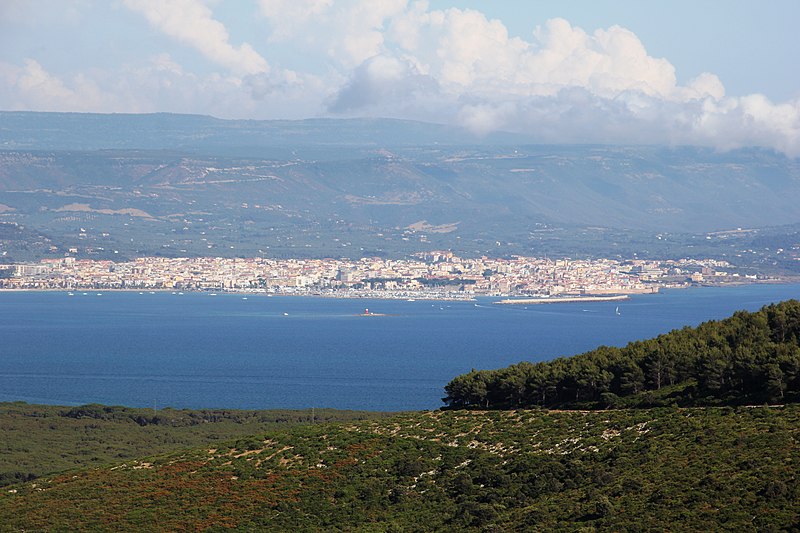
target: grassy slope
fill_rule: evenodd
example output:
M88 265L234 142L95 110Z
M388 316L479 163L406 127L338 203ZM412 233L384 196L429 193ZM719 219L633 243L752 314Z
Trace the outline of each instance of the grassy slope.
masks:
M518 411L497 412L457 411L403 414L386 419L297 427L167 455L43 479L6 488L0 495L0 523L11 529L69 528L174 530L214 527L283 530L538 530L573 530L585 527L613 530L751 530L792 529L800 526L800 494L796 474L800 469L800 406L751 408L645 409L590 412Z
M166 409L155 412L151 409L93 406L79 408L15 403L0 403L0 486L17 481L77 468L114 463L146 455L152 455L227 440L276 428L312 423L312 411L271 410L267 411L220 410L197 411ZM385 416L387 414L326 409L316 409L314 413L314 422L344 421Z

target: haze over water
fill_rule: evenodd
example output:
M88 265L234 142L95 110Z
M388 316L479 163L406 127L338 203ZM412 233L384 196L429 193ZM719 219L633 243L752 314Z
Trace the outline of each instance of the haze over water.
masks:
M738 287L675 290L656 295L633 296L629 301L496 307L487 299L471 302L355 300L249 295L190 293L181 295L168 293L98 292L0 292L0 401L77 405L91 402L131 406L193 408L290 408L331 407L345 409L394 410L435 409L442 405L443 388L450 379L473 368L498 368L524 360L539 361L586 351L601 345L621 345L707 320L723 318L740 309L755 310L768 303L800 297L800 285L755 285ZM360 317L365 308L388 316Z

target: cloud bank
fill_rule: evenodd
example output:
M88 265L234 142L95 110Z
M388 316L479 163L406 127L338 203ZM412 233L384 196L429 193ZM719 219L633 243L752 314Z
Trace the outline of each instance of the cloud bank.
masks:
M213 74L199 75L178 64L168 50L113 72L90 68L61 78L49 72L34 58L0 64L0 104L6 108L62 110L129 111L161 110L203 113L235 118L303 118L313 116L383 116L458 124L480 136L499 129L522 133L539 142L701 144L725 150L748 146L768 147L795 157L800 156L800 99L776 103L761 95L727 95L722 80L708 71L681 85L669 60L651 56L637 35L619 25L587 31L559 18L532 25L529 37L512 37L503 23L472 9L431 9L425 1L391 0L253 0L252 8L260 29L260 38L236 44L228 28L213 14L219 3L200 0L122 0L130 16L142 20L180 46L193 51L216 68ZM270 54L277 48L294 50L294 56ZM315 58L314 68L301 58Z
M269 68L267 61L253 49L248 42L236 47L230 44L228 31L222 23L214 19L211 9L198 0L123 0L127 7L144 15L150 24L167 35L193 47L210 60L236 73L245 74L257 74L267 72Z

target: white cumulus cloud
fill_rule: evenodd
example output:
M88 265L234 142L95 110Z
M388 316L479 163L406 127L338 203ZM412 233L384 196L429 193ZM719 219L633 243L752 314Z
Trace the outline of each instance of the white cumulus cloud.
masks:
M630 30L617 26L588 32L562 19L553 19L533 28L529 39L510 36L504 24L472 9L431 10L426 2L416 2L398 10L397 5L376 7L366 42L360 48L364 60L352 67L360 56L353 54L339 64L347 80L329 102L330 112L354 114L360 109L371 115L397 116L399 109L408 116L461 124L480 135L496 130L518 131L543 142L697 143L725 149L755 145L773 148L794 156L800 155L798 102L775 104L761 95L727 97L724 85L715 74L706 72L684 84L678 84L675 68L667 59L650 56L641 40ZM334 13L341 19L363 12L365 4L335 2L316 12L305 11L304 24L313 25ZM316 44L342 43L358 37L356 27L339 24L322 32ZM431 113L433 99L438 104Z
M371 57L379 54L385 50L386 22L403 13L407 5L407 0L294 0L259 0L261 11L271 26L270 40L290 41L302 46L310 53L320 52L338 67L353 68Z
M243 7L261 15L247 28L257 33L247 43L235 40L237 26L226 27L214 14L228 4L219 0L120 0L127 9L108 8L103 16L118 16L117 27L125 27L131 16L143 16L149 24L175 42L190 47L218 67L215 72L195 73L166 48L98 66L54 63L35 41L16 57L0 52L0 108L15 109L136 112L159 111L203 113L232 118L304 118L323 115L405 118L462 125L480 136L500 129L522 133L539 142L563 142L699 144L725 149L759 145L800 157L800 98L777 103L760 94L730 95L719 77L709 71L683 82L668 58L654 57L635 33L625 27L581 28L562 18L531 22L528 35L512 36L503 22L474 9L433 9L425 0L251 0ZM0 2L0 21L38 20L43 28L54 22L63 31L81 31L81 38L91 39L97 0ZM50 6L48 21L37 19L39 6ZM119 43L109 43L108 51L129 47Z
M423 104L438 95L439 89L435 80L419 72L413 64L391 56L377 55L365 61L355 69L349 82L340 90L329 108L335 112L345 112L379 106L386 113L386 105L390 104L395 109L399 108L406 113L413 110L404 109L406 104L417 105ZM391 112L389 116L398 116L397 112Z
M118 96L100 88L92 76L82 73L77 74L65 80L50 73L36 60L27 57L21 66L10 63L0 62L0 101L4 102L4 108L17 110L107 112L115 111L123 103Z
M229 42L229 35L225 26L213 17L212 11L199 0L123 0L127 7L143 14L149 23L167 35L193 47L210 60L238 74L260 74L270 70L267 62L248 42L236 47Z

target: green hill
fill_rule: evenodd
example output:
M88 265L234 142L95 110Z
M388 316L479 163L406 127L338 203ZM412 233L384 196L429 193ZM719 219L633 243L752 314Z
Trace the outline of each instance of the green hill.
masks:
M409 413L388 419L300 427L175 453L86 470L7 487L0 496L0 522L6 530L145 530L150 531L224 529L287 531L465 531L686 530L788 530L800 527L800 495L798 487L800 408L786 407L611 410L599 412L509 411L454 411Z
M101 465L227 440L281 427L335 421L349 421L388 416L382 413L320 409L302 411L282 410L249 411L245 410L179 410L170 408L158 410L95 405L68 407L27 404L23 402L0 403L0 487L16 482L33 480L40 476L72 469Z
M284 531L719 531L779 531L800 529L800 412L797 370L800 366L800 302L789 301L619 348L604 347L572 358L493 371L473 371L446 386L450 405L472 408L387 415L323 410L311 421L307 412L193 411L152 411L93 405L65 408L6 404L0 412L4 449L0 461L6 480L23 480L0 490L0 530L162 531L224 529ZM571 410L544 409L535 405L567 405ZM69 468L74 469L30 480L35 475ZM750 405L778 401L786 405ZM483 404L498 410L477 410Z
M800 301L791 300L767 306L756 312L739 311L728 319L706 322L695 328L686 327L649 340L633 342L622 348L604 346L580 355L535 364L524 362L504 369L473 371L452 380L445 388L447 395L444 400L449 406L459 408L514 408L535 406L604 408L611 407L677 405L683 406L769 404L791 403L800 400Z

